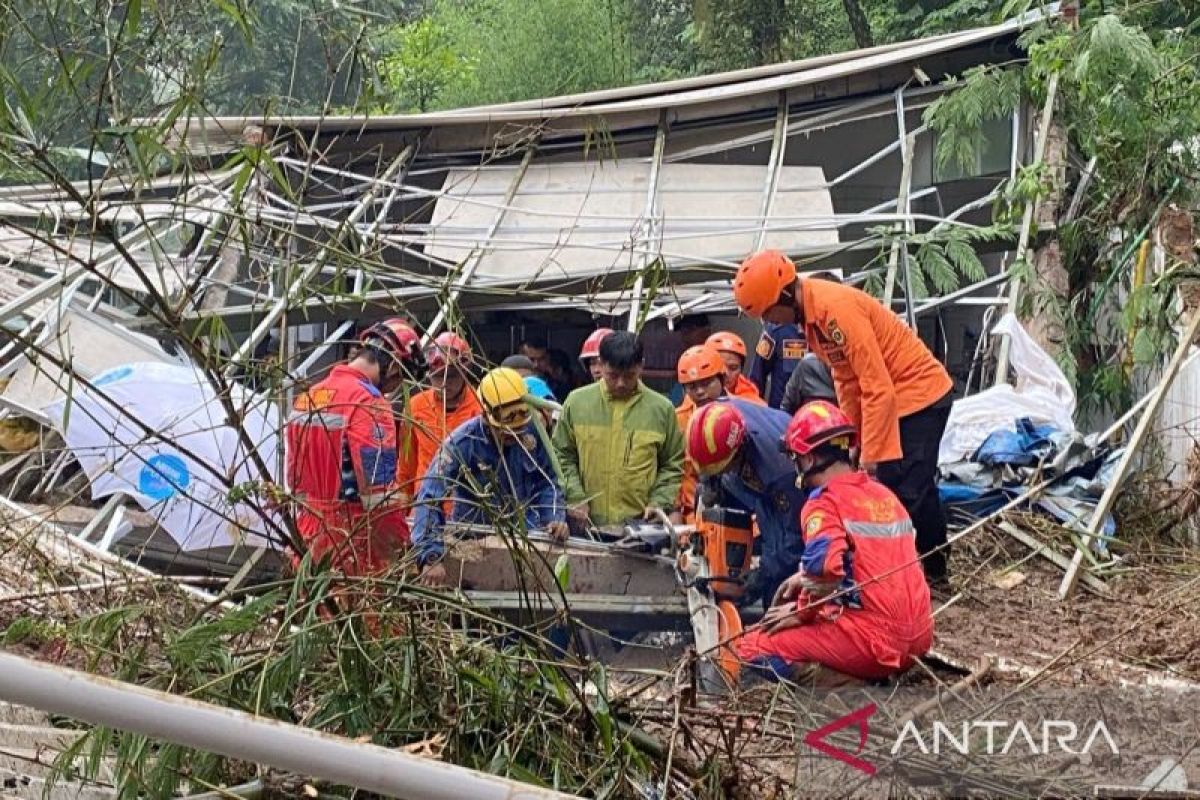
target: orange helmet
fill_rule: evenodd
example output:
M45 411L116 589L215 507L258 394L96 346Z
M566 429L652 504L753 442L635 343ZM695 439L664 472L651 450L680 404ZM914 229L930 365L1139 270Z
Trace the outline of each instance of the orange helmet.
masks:
M719 352L730 352L739 355L744 362L747 356L747 349L743 339L732 332L721 331L711 335L704 343Z
M781 293L795 282L797 273L794 263L783 254L777 251L767 250L755 254L746 259L739 268L734 280L733 287L735 300L743 312L752 317L759 318L769 309L777 303Z
M598 328L586 338L582 346L579 356L579 360L585 362L591 359L599 357L599 349L602 342L605 338L613 333L613 330L609 328Z
M707 344L689 347L681 356L677 365L677 377L680 384L685 385L723 375L726 369L718 351Z
M687 439L687 455L695 464L699 473L705 476L718 474L726 468L746 438L746 426L743 416L735 406L726 402L713 402L702 407L693 415L689 425Z
M786 429L784 440L788 448L797 455L807 455L822 445L844 437L846 451L856 446L858 438L857 430L851 421L841 409L826 401L811 401L798 409Z

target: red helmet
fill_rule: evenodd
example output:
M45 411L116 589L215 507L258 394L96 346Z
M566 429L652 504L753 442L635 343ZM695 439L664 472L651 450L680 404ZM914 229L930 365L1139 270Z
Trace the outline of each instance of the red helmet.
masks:
M720 331L709 336L705 343L719 352L731 352L740 356L744 362L747 356L747 349L744 340L739 336L731 332L725 331Z
M584 342L579 355L579 360L585 362L590 359L599 357L599 349L602 342L607 336L611 335L614 331L609 328L598 328L590 334Z
M687 455L695 464L699 473L706 476L718 474L725 469L745 440L746 426L743 416L734 405L724 402L713 402L702 407L692 416L687 433Z
M794 263L779 251L765 250L751 256L742 263L737 272L733 285L735 300L743 312L752 317L762 317L765 312L778 302L781 293L795 282L797 272Z
M682 386L699 381L709 379L724 374L726 370L725 365L717 351L708 345L698 345L689 348L682 354L677 364L677 379Z
M469 344L465 339L451 331L446 331L436 337L433 343L425 350L425 357L431 369L443 369L450 363L457 363L471 358L471 349Z
M841 409L826 401L811 401L798 409L786 429L784 440L789 450L798 455L807 455L823 444L830 443L840 438L845 438L845 449L849 450L858 444L858 434L854 425Z
M446 351L455 352L461 356L471 356L471 348L468 342L462 337L455 333L450 331L446 331L436 337L434 344Z
M360 340L364 345L373 344L389 352L411 374L418 375L423 372L426 366L425 359L420 347L420 339L413 327L400 318L391 318L375 323L361 333Z

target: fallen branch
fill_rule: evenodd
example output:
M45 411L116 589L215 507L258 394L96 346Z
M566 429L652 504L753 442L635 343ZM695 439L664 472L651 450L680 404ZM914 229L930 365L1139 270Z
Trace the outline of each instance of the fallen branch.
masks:
M989 657L983 656L975 670L946 689L946 693L958 699L957 694L979 683L991 673L995 662ZM908 723L918 720L924 715L941 704L944 698L941 689L934 696L914 707L898 721L898 727L902 729Z

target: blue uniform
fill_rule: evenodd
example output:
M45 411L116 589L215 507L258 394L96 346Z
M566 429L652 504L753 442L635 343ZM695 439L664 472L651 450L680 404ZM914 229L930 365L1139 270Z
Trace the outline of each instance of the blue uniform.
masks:
M748 378L758 386L760 394L771 408L779 408L783 400L785 388L792 373L808 350L803 330L794 324L777 324L767 323L755 349L755 356L747 372Z
M550 523L565 520L565 499L555 479L549 455L537 436L525 432L516 440L505 440L502 449L482 418L476 417L460 425L444 442L422 482L417 498L412 537L419 561L424 564L441 557L444 552L442 530L445 524L444 501L452 499L451 521L467 524L486 524L520 515L528 529L543 528Z
M746 425L746 439L742 446L744 455L740 468L705 480L705 490L716 489L721 496L718 505L745 509L755 515L762 546L760 569L764 582L764 592L768 603L779 584L797 571L804 549L799 519L806 493L796 486L797 472L791 460L781 449L781 443L790 418L783 412L736 398L718 400L734 405L742 415Z

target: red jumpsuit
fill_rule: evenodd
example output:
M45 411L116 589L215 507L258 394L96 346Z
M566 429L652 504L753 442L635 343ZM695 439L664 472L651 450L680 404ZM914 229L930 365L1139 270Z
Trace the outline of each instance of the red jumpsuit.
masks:
M289 486L298 503L297 526L316 561L328 557L333 567L347 575L379 574L387 569L396 551L404 547L410 536L398 499L396 429L391 405L363 373L347 364L334 367L328 377L297 398L287 428L287 474Z
M803 616L812 618L808 623L772 635L756 629L744 637L737 650L743 661L786 675L795 665L818 664L840 673L867 680L882 679L906 669L932 646L933 620L929 590L918 560L911 520L895 494L862 471L837 476L812 494L801 515L806 544L800 572L816 583L836 584L839 596L826 602L813 615L810 594L803 590L795 603Z

